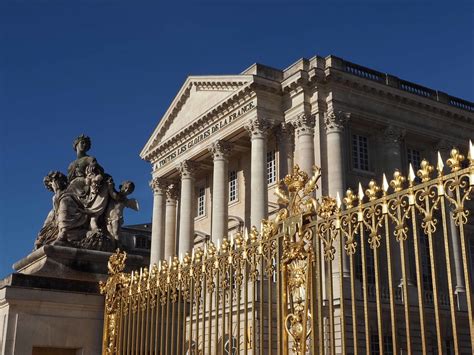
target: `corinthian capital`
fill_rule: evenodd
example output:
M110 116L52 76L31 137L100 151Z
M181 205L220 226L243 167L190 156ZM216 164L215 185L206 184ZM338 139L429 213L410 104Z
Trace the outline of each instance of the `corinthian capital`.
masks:
M187 159L179 164L178 169L180 172L182 178L193 178L196 170L196 163Z
M167 186L166 182L163 178L155 177L149 183L150 188L152 189L154 193L164 193L166 189Z
M384 142L391 144L399 144L402 139L404 138L405 134L405 130L399 127L398 127L391 125L384 130L384 136L383 134Z
M254 118L256 119L251 119L244 127L248 132L251 138L258 137L265 137L271 125L269 121L259 118Z
M328 112L325 115L324 123L326 128L327 133L335 132L339 132L343 131L345 125L348 121L350 118L350 113L345 112L341 111L336 111L332 110Z
M297 117L292 120L291 119L291 124L294 128L296 133L296 135L298 135L306 133L311 133L311 135L314 131L315 119L314 115L309 114L305 113L300 113Z
M219 140L215 142L209 147L209 150L213 155L214 160L219 159L227 159L231 151L232 146L230 143L220 140Z
M166 191L167 201L173 200L177 200L179 196L179 189L177 184L173 183L172 183L168 185Z

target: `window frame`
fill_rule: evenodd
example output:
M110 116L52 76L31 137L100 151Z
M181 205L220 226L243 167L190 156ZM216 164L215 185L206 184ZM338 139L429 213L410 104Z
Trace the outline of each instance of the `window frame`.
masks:
M276 184L278 181L278 177L277 156L276 149L272 148L272 149L266 151L266 174L267 186L271 186ZM274 180L272 181L269 180L269 165L272 161L273 169L273 174ZM273 154L273 159L269 161L269 154Z
M206 187L204 186L198 186L197 189L197 195L196 204L197 202L195 213L196 211L196 215L195 219L201 219L206 217L207 213L207 205L206 200L207 196L206 191ZM200 194L201 190L203 191L203 195L202 196L203 200L202 201L203 206L203 210L202 214L198 213L200 212L200 200L201 196Z
M233 170L229 170L228 175L228 204L231 205L235 204L235 203L239 202L239 184L238 171L234 169ZM235 182L235 199L233 200L231 199L232 183L234 180ZM235 172L235 179L231 181L231 174Z
M365 133L357 130L350 131L349 139L350 159L350 165L352 171L364 174L370 175L374 175L373 167L371 161L371 137ZM356 167L355 162L356 153L354 150L354 136L366 138L367 150L367 170ZM358 151L360 150L358 145Z
M407 166L411 163L412 163L413 169L416 171L421 168L420 167L421 162L423 159L423 152L419 149L416 147L410 146L410 145L406 147L405 151L406 155L405 153L406 158ZM410 159L410 151L418 153L419 157L419 161L418 165L415 165L414 162L410 161L413 159Z

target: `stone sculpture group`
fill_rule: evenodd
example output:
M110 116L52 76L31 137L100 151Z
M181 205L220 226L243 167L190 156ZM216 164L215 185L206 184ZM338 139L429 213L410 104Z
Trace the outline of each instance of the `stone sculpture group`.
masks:
M134 183L130 181L124 181L117 191L113 180L98 163L95 157L87 155L87 151L91 148L91 139L87 136L81 135L74 140L73 147L78 157L68 167L67 176L58 171L51 171L44 179L44 184L46 188L54 193L51 209L35 241L35 249L48 244L67 246L105 251L111 251L119 246L119 234L123 219L123 209L127 207L138 211L138 202L134 199L126 197L134 191Z

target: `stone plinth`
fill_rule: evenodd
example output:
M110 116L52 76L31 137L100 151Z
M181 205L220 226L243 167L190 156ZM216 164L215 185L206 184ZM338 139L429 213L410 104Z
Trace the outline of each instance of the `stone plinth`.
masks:
M107 264L111 253L57 246L45 245L13 265L16 272L0 281L0 354L101 354L104 304L104 297L100 295L98 281L107 279ZM149 258L137 255L127 255L126 271L136 270L149 264Z
M0 281L0 353L8 355L13 354L42 354L47 349L51 353L64 354L73 352L77 354L101 354L101 339L103 320L104 298L98 293L98 282L73 280L15 273Z
M64 278L72 280L81 280L97 282L101 280L105 280L107 276L107 263L111 253L91 250L49 245L46 245L33 252L13 265L14 270L21 274L43 276L57 278ZM136 270L143 266L148 266L149 263L148 258L138 255L127 254L126 271Z

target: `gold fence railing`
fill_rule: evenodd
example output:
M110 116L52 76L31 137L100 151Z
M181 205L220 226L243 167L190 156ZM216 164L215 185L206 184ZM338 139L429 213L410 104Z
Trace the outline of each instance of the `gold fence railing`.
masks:
M106 295L103 341L103 354L359 354L472 353L474 349L474 330L472 296L472 251L473 235L469 243L470 199L474 193L474 148L471 143L468 160L454 148L445 168L440 157L436 169L424 160L416 175L411 166L406 179L397 171L390 182L384 177L380 187L373 180L365 190L360 185L357 194L348 189L345 198L313 197L320 175L318 168L310 178L297 167L276 190L283 207L273 220L263 221L260 234L254 226L250 231L195 249L181 259L176 257L130 274L124 272L126 253L116 252L109 260L109 279L101 285L101 292Z

